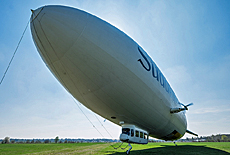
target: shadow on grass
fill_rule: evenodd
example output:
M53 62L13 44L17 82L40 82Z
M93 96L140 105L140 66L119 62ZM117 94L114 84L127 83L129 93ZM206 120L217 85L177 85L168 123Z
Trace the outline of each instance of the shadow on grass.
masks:
M168 155L204 155L229 155L230 153L229 153L225 151L213 148L206 147L205 145L203 146L184 145L180 146L176 146L160 145L163 147L158 147L154 148L139 150L131 150L130 155L138 155L143 154L141 155L147 154ZM126 154L126 150L123 151L125 152L107 151L106 154L117 155L124 155Z

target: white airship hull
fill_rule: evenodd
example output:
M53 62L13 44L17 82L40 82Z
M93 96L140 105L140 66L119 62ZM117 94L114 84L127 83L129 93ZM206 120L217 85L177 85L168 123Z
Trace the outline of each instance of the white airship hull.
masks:
M169 109L176 106L175 100L165 87L163 82L166 84L166 80L161 82L160 80L153 77L153 65L151 71L149 67L153 62L139 45L124 33L108 23L92 15L77 9L61 6L45 6L34 11L31 17L31 30L35 44L43 60L54 75L59 81L77 100L96 113L118 125L122 121L127 124L132 124L147 131L151 136L162 139L178 139L185 133L187 126L185 115L183 113L171 114ZM174 131L178 133L176 137L171 136Z

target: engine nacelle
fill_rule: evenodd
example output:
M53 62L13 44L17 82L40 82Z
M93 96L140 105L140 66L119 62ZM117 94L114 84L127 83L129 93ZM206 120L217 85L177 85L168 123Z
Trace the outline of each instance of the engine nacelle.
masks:
M120 140L124 142L131 143L143 144L147 144L148 142L149 135L148 132L135 126L136 125L130 125L124 124L126 125L122 125L122 133L120 135Z
M186 108L171 108L170 111L170 113L176 113L186 110Z

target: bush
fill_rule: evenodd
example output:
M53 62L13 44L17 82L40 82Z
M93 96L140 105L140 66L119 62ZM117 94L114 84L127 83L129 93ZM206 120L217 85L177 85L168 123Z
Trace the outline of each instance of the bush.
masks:
M7 144L11 143L10 142L10 137L5 137L4 139L4 143Z
M42 143L40 142L42 141L38 140L34 143Z

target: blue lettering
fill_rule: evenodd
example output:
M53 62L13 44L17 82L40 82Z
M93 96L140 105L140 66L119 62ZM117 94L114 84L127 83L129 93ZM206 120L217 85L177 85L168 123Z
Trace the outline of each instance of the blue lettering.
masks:
M154 78L158 78L158 69L154 62L152 62L152 74Z
M167 91L165 92L168 92L170 97L171 97L174 102L177 102L177 99L172 89L166 79L157 66L152 60L145 52L141 50L139 46L138 45L138 50L147 64L147 66L143 63L142 59L138 59L138 60L145 69L145 70L150 71L151 69L151 65L152 67L152 75L158 82L159 80L160 85ZM150 60L150 61L147 59L148 57Z
M160 71L160 83L164 88L164 81L162 73Z
M149 62L145 56L142 52L138 46L138 49L140 53L143 57L147 63L148 64L148 68L144 65L141 59L137 60L139 61L140 61L140 62L144 68L148 71L152 70L151 69L150 63Z

